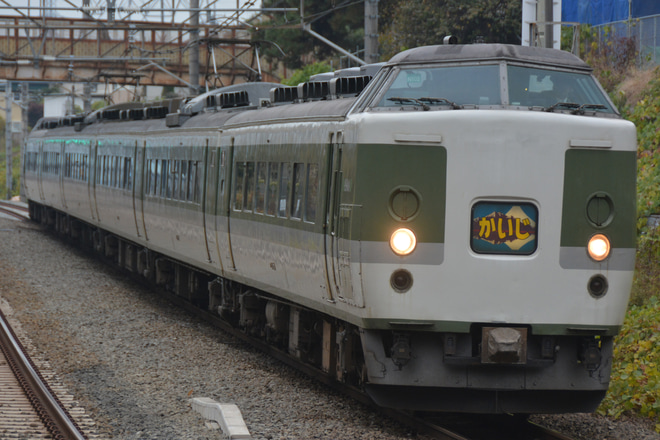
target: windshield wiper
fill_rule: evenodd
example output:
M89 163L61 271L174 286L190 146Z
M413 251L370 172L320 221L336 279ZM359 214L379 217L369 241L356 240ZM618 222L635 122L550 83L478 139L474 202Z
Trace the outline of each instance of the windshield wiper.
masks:
M462 107L454 102L449 100L445 98L423 97L419 99L420 101L427 102L438 105L447 105L451 107L453 109L461 109Z
M413 103L419 105L423 108L424 112L425 111L431 110L429 106L418 99L402 97L391 97L386 100L391 101L401 104L408 103Z
M544 109L545 112L554 112L555 109L559 108L563 108L571 110L576 110L580 108L581 106L580 104L568 102L558 102Z
M600 104L584 104L579 107L579 108L572 111L571 113L574 114L584 114L585 109L586 110L599 110L606 109L608 108L604 105Z

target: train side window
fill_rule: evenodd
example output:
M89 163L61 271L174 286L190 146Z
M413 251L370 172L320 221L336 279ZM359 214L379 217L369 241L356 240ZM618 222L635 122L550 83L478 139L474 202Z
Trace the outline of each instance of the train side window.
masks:
M255 212L262 214L264 213L265 202L266 196L266 191L268 164L265 162L257 162L256 191L256 203Z
M84 154L82 156L82 180L87 182L88 178L88 155Z
M124 158L122 157L117 156L116 159L116 182L115 187L120 189L123 188L125 183L123 179L124 177Z
M268 165L268 178L266 200L266 214L272 216L276 215L277 204L279 168L279 162L270 162Z
M126 157L124 163L125 188L125 189L130 190L132 190L132 179L133 181L132 172L132 158L128 157Z
M291 209L291 217L295 219L301 219L302 215L304 190L304 163L294 163L293 174L293 195Z
M246 194L244 208L243 206L244 211L252 212L254 204L255 196L255 162L248 162L246 165L246 185Z
M189 186L188 167L189 161L183 160L181 163L181 178L180 199L184 201L189 201L189 192L188 190Z
M176 191L178 187L178 160L168 160L169 167L168 180L168 198L173 199L177 199L177 195Z
M161 183L162 165L162 160L158 159L155 162L155 167L154 180L155 178L154 185L154 191L152 195L157 196L161 194L162 181Z
M200 161L194 161L194 177L193 181L195 186L193 198L194 202L201 203L202 191L202 179L203 175L200 169Z
M70 165L71 159L71 153L66 153L65 156L65 163L64 176L67 177L71 177L71 169Z
M189 161L189 171L188 194L188 200L193 202L197 202L196 190L197 192L197 162Z
M172 163L173 168L171 172L173 181L172 186L172 199L178 200L180 197L180 166L181 160L173 160Z
M161 160L161 164L160 185L160 197L167 197L167 190L169 170L169 160Z
M292 168L290 163L282 163L281 168L279 189L278 216L281 217L287 217L287 201L291 186L291 168Z
M109 162L109 156L105 155L103 157L103 174L102 185L107 186L109 181L110 167Z
M152 162L151 158L146 160L145 168L146 172L144 186L144 194L149 195L151 192L151 184L152 172L151 165L152 167Z
M237 163L236 164L235 180L234 185L235 190L234 199L234 209L238 211L243 210L244 198L244 186L245 170L246 164L243 162Z
M305 220L309 222L316 222L316 214L319 183L319 174L318 172L319 168L318 164L308 164L307 171L307 182L305 206Z
M116 187L117 185L117 157L115 156L111 156L110 165L110 187Z

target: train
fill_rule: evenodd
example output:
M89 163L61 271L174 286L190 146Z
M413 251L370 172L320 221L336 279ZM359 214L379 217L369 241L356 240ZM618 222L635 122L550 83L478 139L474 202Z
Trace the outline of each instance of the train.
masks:
M612 364L613 340L623 323L632 284L636 250L636 132L634 124L624 120L585 62L566 51L501 44L427 46L406 50L386 62L322 74L294 87L273 83L247 83L224 87L193 98L112 105L89 114L42 119L32 130L24 147L22 183L31 218L126 270L216 314L235 327L327 375L330 379L365 391L378 406L412 411L531 414L593 411L607 392Z

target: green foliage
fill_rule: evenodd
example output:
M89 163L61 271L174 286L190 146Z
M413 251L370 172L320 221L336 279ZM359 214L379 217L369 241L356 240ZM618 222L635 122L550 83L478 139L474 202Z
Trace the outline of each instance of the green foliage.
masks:
M655 430L660 433L660 301L657 296L652 298L643 306L631 306L629 310L622 330L615 342L612 378L608 394L598 411L602 414L617 418L626 413L636 413L655 420Z
M261 22L260 27L252 33L252 41L262 41L260 52L270 60L283 61L287 67L295 69L301 68L310 58L314 60L322 60L337 56L337 52L329 46L302 30L300 12L280 13L276 12ZM364 6L362 2L347 1L339 2L332 0L304 0L304 22L310 24L313 31L318 33L344 49L351 52L364 47ZM300 8L300 0L263 0L263 8L276 7Z
M283 84L291 86L296 86L301 83L307 82L311 76L321 73L330 72L331 70L330 66L324 63L314 63L295 71L290 78L282 81L282 85Z
M0 141L0 199L6 199L7 195L7 189L6 182L7 178L6 167L6 154L5 141L4 124L2 124L2 129L0 133L2 137ZM15 196L19 194L20 189L19 185L20 181L20 145L14 143L12 150L12 189L11 196Z
M407 0L403 1L389 0L382 2L381 23L382 30L379 40L381 48L382 59L386 60L402 50L419 46L441 44L444 36L453 35L458 38L459 44L484 43L503 43L520 44L519 34L520 30L521 2L512 0Z
M650 298L657 294L660 290L660 273L658 270L658 255L660 255L660 232L656 229L640 235L638 241L638 248L636 258L635 276L633 282L630 303L636 305L641 306L647 303Z
M640 101L631 109L625 111L624 116L636 124L638 140L638 166L637 187L638 231L642 234L641 238L649 238L644 236L649 232L646 223L649 215L660 213L660 120L656 117L660 110L660 71L655 71L655 78L649 84Z
M91 106L91 110L94 111L98 110L105 107L109 105L107 101L103 100L100 100L93 102Z
M599 30L588 25L580 25L580 53L582 57L594 70L594 74L606 91L611 92L624 80L628 72L635 66L638 54L636 41L634 37L619 37L613 34L609 26ZM564 34L561 41L564 42Z

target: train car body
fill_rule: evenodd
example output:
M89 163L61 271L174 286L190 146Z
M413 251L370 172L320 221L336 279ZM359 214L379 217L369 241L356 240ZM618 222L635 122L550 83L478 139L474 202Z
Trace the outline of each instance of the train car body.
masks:
M630 291L635 257L636 134L634 125L622 119L583 61L563 51L502 45L424 47L403 52L384 64L373 77L339 75L327 82L315 80L292 89L268 84L222 89L186 102L179 107L110 108L77 120L45 121L33 131L25 149L24 185L33 217L84 243L120 265L218 313L246 331L263 338L337 380L362 386L379 405L416 410L526 413L592 411L608 390L613 339L622 323Z

